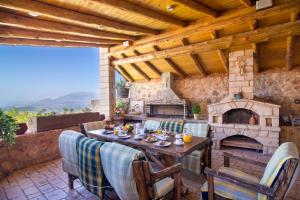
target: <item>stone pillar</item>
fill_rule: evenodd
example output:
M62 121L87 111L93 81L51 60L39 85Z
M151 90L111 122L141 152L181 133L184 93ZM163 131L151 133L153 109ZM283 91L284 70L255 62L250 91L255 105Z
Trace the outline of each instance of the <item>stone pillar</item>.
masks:
M109 51L108 48L100 48L100 91L99 106L99 111L101 114L105 114L106 119L111 119L114 113L115 101L115 72L113 67L110 67L109 54L108 56Z

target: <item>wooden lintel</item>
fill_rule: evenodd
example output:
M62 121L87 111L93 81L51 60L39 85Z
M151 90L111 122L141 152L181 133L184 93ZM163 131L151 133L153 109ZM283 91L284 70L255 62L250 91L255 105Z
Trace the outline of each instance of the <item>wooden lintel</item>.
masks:
M259 44L255 43L250 44L252 45L253 54L254 58L254 71L255 73L259 73L260 69L259 68L259 52L258 45ZM257 20L255 20L251 22L250 25L250 31L253 31L257 29L258 28L258 24Z
M233 35L225 36L215 39L198 43L191 44L187 46L182 46L150 53L139 56L132 57L113 61L114 65L119 64L121 65L127 63L131 63L149 61L155 59L168 58L179 55L198 52L199 51L210 51L220 49L226 49L230 46L236 46L251 43L257 43L266 41L266 39L270 39L274 38L283 37L289 35L300 35L300 20L296 20L298 21L285 23L258 29L257 30L234 34Z
M60 41L64 41L79 42L84 43L105 44L120 44L123 42L120 40L102 39L87 37L76 36L63 34L37 31L27 30L14 28L6 27L0 27L0 37L7 38L13 38L34 39L47 40Z
M115 65L115 69L128 81L131 82L135 81L134 80L128 72L120 65L116 66Z
M207 7L199 2L198 2L191 0L172 0L178 3L188 7L192 9L202 13L203 14L213 17L219 16L217 15L219 14L215 11Z
M189 54L195 65L198 71L202 76L206 76L207 75L204 69L203 65L200 60L199 56L196 54ZM190 44L190 43L187 38L183 38L182 41L183 45L186 46Z
M160 12L158 12L149 8L144 7L137 4L122 0L91 0L92 2L97 3L108 5L119 9L123 11L133 12L133 13L141 15L146 17L149 18L160 21L179 26L186 26L187 24L186 22L179 19L166 14L164 14Z
M170 58L164 58L164 59L173 70L182 78L186 77L186 75L176 63ZM162 50L157 46L155 45L154 44L153 49L157 52L158 52Z
M23 16L0 11L0 25L18 28L23 29L41 31L57 33L67 34L87 37L102 38L116 39L125 40L132 40L136 39L136 37L128 35L118 33L114 33L105 31L94 30L62 23L57 22L53 22L44 20L36 19L29 17L25 17Z
M41 16L50 18L51 19L65 23L69 23L91 28L103 28L107 27L112 28L117 30L121 30L133 32L137 32L151 34L155 34L160 33L156 30L150 29L134 25L123 23L125 22L120 22L102 17L99 17L82 13L77 12L70 10L61 8L33 0L0 0L0 7L11 9L28 13L30 12L35 13Z
M138 40L134 42L133 46L126 48L119 46L112 47L110 50L111 54L131 53L134 49L139 48L143 48L148 47L150 48L154 45L159 45L165 42L176 41L180 40L183 38L191 36L193 34L205 34L213 30L218 30L223 29L230 26L237 25L242 25L251 21L255 20L263 19L274 16L281 13L286 13L300 10L300 1L292 1L292 2L272 7L264 10L256 11L254 7L241 9L237 11L222 15L209 22L203 23L199 23L193 24L183 28L177 30L169 31L153 36Z
M241 3L247 7L251 7L252 5L252 4L251 0L239 0L240 2Z
M135 63L131 63L130 66L134 68L135 71L139 73L142 77L148 81L152 80L151 79L148 75L139 68ZM122 54L123 59L124 58L129 58L124 54Z
M149 61L145 61L144 63L157 75L160 76L162 72L153 64ZM137 50L135 50L134 53L137 57L138 56L143 55Z
M230 71L229 70L228 61L225 55L224 50L220 49L217 49L217 53L220 60L226 72ZM211 38L214 40L218 38L218 36L217 31L212 31L211 34Z
M71 42L65 41L60 42L56 41L42 40L24 39L16 38L0 38L0 44L8 45L27 46L40 46L59 47L95 47L100 48L100 47L104 48L108 48L110 46L108 45L100 45L88 43Z

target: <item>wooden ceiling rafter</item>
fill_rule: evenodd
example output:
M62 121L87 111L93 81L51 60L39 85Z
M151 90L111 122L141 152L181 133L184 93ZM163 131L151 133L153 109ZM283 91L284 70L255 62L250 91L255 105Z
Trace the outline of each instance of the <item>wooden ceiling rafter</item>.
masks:
M228 74L229 70L228 61L226 57L223 49L218 49L216 50L219 58L221 62L223 67ZM218 34L217 31L212 31L211 33L211 37L212 39L216 39L218 38Z
M115 67L115 68L123 78L124 78L128 81L131 82L135 81L134 80L130 74L120 65L116 66Z
M254 71L255 73L259 73L260 69L259 68L259 50L258 45L259 44L255 43L250 44L252 45L252 47L254 58ZM250 31L253 31L257 29L258 27L258 22L257 20L253 20L250 24Z
M287 42L286 57L286 68L287 70L291 70L293 67L294 50L295 37L291 35L292 36L288 36L287 39L286 44ZM298 16L298 12L292 12L290 16L290 20L291 22L295 22L297 20Z
M251 43L255 42L256 43L269 41L272 38L285 37L290 34L291 36L300 34L300 20L296 20L298 21L284 23L258 29L251 31L224 36L216 39L191 44L187 46L177 47L150 53L139 56L132 57L113 61L115 65L118 64L134 63L138 62L149 61L155 59L168 58L179 55L191 53L195 53L201 51L210 51L220 49L226 49L233 45L234 46Z
M69 35L63 34L46 32L36 31L21 29L6 27L0 27L0 37L6 38L37 39L43 40L62 41L76 42L85 43L104 44L120 44L123 42L120 40L101 39L95 38L85 37Z
M196 2L192 0L173 0L173 1L183 5L199 12L205 15L212 17L217 17L218 15L219 14L215 11L211 9L199 2Z
M137 37L122 34L118 33L113 33L109 32L90 29L85 28L72 25L49 21L32 18L9 13L0 11L0 25L18 28L22 29L26 29L40 31L58 33L74 35L81 36L99 38L127 40L133 40Z
M241 4L242 4L247 7L251 7L252 5L252 4L251 0L239 0Z
M161 12L156 11L152 9L148 8L123 0L90 0L96 3L98 3L106 5L117 8L123 11L126 11L141 15L146 17L149 18L171 24L183 27L184 26L188 25L188 23L180 19L166 14Z
M149 61L145 61L144 64L148 66L156 75L161 76L162 72L153 64ZM134 50L134 54L137 56L143 55L137 50Z
M179 77L183 78L186 77L185 71L184 73L183 70L170 58L164 58L164 60L179 76ZM156 52L160 52L162 50L156 45L154 45L153 48Z
M148 28L141 27L136 25L132 25L101 17L90 15L83 13L81 13L63 8L61 8L36 1L28 0L0 0L0 7L18 11L29 13L35 13L40 16L47 17L54 20L66 23L74 24L80 26L97 29L107 27L119 30L123 30L132 32L136 32L150 34L158 34L159 31Z
M101 45L96 44L86 43L73 42L63 41L55 41L43 40L29 39L11 38L0 38L0 44L9 45L14 45L18 46L22 45L31 46L41 46L60 47L94 47L98 48L103 47L101 48L106 48L110 47L110 45L100 44Z
M197 71L203 76L206 76L207 74L203 66L203 64L200 60L200 57L196 54L192 54L192 53L188 55L191 57L191 58L193 62L196 67ZM186 46L190 44L189 40L187 38L183 38L182 41L183 45Z
M300 2L294 1L293 2L281 5L275 6L271 8L263 10L256 11L255 6L248 8L241 9L235 12L223 15L220 16L211 21L203 23L198 23L176 30L170 31L153 36L148 37L134 42L132 46L125 48L119 46L111 47L110 49L112 54L131 53L134 49L139 48L150 47L154 45L158 45L165 42L169 42L179 40L188 37L193 34L206 34L211 31L220 30L230 26L248 23L254 20L262 19L273 16L277 14L282 13L296 11L300 11Z
M138 65L134 63L130 63L130 65L133 69L134 68L135 71L142 76L145 80L149 81L152 79L143 71L142 71ZM122 54L123 59L124 58L128 58L128 56L124 54Z

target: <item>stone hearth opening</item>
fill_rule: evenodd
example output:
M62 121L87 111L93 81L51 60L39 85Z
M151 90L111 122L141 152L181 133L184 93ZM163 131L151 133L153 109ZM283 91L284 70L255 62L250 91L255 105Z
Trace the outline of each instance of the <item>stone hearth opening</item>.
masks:
M252 111L252 110L240 108L236 108L238 109L232 109L228 111L223 114L223 124L250 124L250 120L252 116L253 117L255 121L254 123L257 124L257 121L259 124L259 115Z
M147 110L149 109L148 113L147 111L149 117L169 118L184 118L186 111L186 106L183 104L152 104L148 105L147 106Z
M234 135L225 138L221 140L221 148L222 150L230 148L235 148L247 150L254 150L254 151L262 153L263 151L263 144L252 138L242 135Z

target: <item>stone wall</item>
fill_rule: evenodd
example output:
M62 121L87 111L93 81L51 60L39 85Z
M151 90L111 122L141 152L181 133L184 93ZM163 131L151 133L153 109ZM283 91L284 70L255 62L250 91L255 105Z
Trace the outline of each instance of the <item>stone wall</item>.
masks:
M264 100L272 101L270 102L281 105L281 115L287 115L291 114L300 115L300 105L293 102L295 98L300 98L300 72L299 68L291 71L275 70L262 72L254 76L254 95ZM175 83L175 89L183 98L193 103L200 103L202 107L203 115L207 116L207 103L215 103L219 102L228 95L228 79L227 74L213 74L203 78L196 76L191 76L184 79L176 80ZM137 100L141 100L148 101L155 100L157 91L160 87L160 80L153 80L149 82L145 82L133 83L133 84L130 90L130 98Z
M17 136L15 144L11 146L7 147L0 147L0 178L4 176L9 174L14 171L20 169L36 164L56 159L60 157L60 154L58 144L58 138L61 133L64 129L58 129L54 130L36 133L27 133L24 135ZM71 130L79 131L79 127L72 127L66 129ZM0 142L0 146L3 146L3 143Z

